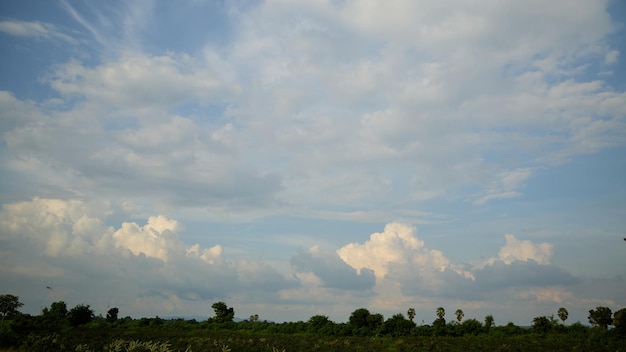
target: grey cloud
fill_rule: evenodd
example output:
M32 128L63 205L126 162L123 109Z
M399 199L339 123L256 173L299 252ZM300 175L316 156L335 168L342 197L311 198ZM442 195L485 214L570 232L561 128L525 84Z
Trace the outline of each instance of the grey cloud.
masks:
M402 282L402 289L405 294L432 297L442 297L469 300L482 300L496 296L500 293L512 290L533 287L542 287L563 286L572 288L582 280L563 269L551 264L539 264L532 260L524 261L517 260L507 264L499 260L482 268L466 268L474 275L475 281L463 276L449 269L439 272L432 272L433 277L426 281L418 276L412 276L408 278L403 276L394 276L395 280Z
M563 269L551 264L542 265L532 260L526 261L514 261L510 264L506 264L501 261L497 261L474 272L477 285L482 289L488 290L509 287L525 287L557 285L571 285L577 283L579 280Z
M365 290L373 288L376 282L375 277L372 271L364 268L359 275L356 270L344 262L339 256L334 253L328 254L314 255L300 248L295 256L292 256L290 263L297 272L311 272L320 278L324 283L324 287L346 290Z

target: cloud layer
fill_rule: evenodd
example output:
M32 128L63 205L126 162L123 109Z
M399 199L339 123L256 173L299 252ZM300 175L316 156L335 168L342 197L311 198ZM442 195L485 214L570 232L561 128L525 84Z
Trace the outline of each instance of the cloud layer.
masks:
M431 314L432 307L452 304L498 315L514 304L522 315L570 303L572 316L598 304L626 304L618 299L621 256L607 239L624 227L623 150L626 146L626 95L623 84L623 50L613 39L624 31L608 0L481 1L306 1L266 0L252 4L201 2L172 6L165 1L117 2L110 6L65 1L41 5L42 19L14 4L0 22L0 49L5 52L0 90L0 174L2 286L15 287L38 307L53 299L79 300L92 295L102 307L113 303L134 314L150 314L160 306L181 314L206 310L207 300L226 299L252 313L280 314L277 319L306 318L316 312L344 320L359 305L396 313L411 304ZM605 179L592 174L587 164L597 160L609 170ZM52 281L57 282L53 298L36 292ZM582 253L597 250L598 263L581 262ZM111 297L98 295L123 282ZM602 289L593 293L591 281L603 281ZM568 238L582 239L574 252ZM571 181L564 197L551 201Z

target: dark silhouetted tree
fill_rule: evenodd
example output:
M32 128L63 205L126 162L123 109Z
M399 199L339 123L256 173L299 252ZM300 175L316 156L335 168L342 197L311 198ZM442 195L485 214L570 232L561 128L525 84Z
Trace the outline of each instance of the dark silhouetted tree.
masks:
M58 302L53 302L50 307L49 312L50 316L55 318L62 319L63 319L67 318L68 312L66 303L63 301L56 301Z
M234 310L231 306L230 309L225 303L220 301L213 304L212 307L214 310L215 314L214 321L218 322L219 323L228 322L232 322L234 318Z
M548 317L544 316L534 317L532 324L532 328L534 332L542 334L548 333L552 328L552 323L550 319Z
M382 327L384 320L383 316L380 314L374 314L370 313L367 309L363 308L359 308L352 313L349 319L348 326L349 324L350 329L354 335L371 335L376 333L376 331Z
M18 309L24 305L19 300L18 296L10 294L6 294L4 295L0 295L0 313L2 316L2 322L6 318L12 317L19 313Z
M610 324L611 326L613 321L612 316L611 308L599 306L594 310L590 310L588 318L589 322L594 326L600 327L606 330Z
M406 336L410 335L412 330L415 328L415 324L411 321L407 319L401 314L395 314L384 322L382 333L388 335L395 336Z
M444 320L445 314L445 309L442 307L438 307L436 310L436 314L439 320Z
M93 310L91 310L89 305L80 304L70 310L68 314L68 320L71 326L76 326L83 325L88 323L92 321L95 316Z
M483 324L477 320L475 319L469 319L464 321L458 326L459 328L459 335L476 335L480 334L483 330Z
M464 312L460 309L457 309L455 313L457 320L458 323L462 323L461 322L464 316Z
M494 326L494 317L491 315L486 315L484 321L484 327L487 332Z
M413 322L414 318L416 313L415 314L415 309L413 308L409 308L407 312L407 317L408 315L409 320Z
M613 320L614 330L619 334L623 336L626 336L626 308L622 308L614 313L613 316Z
M107 312L106 319L108 322L113 322L117 321L119 312L119 309L116 307L112 307L114 308L110 308Z
M568 312L566 308L562 307L558 309L557 314L559 318L560 318L563 323L564 324L565 324L565 320L567 320L568 316Z
M324 333L330 328L328 327L334 324L330 321L328 317L323 315L314 315L308 320L306 328L308 332L319 333Z

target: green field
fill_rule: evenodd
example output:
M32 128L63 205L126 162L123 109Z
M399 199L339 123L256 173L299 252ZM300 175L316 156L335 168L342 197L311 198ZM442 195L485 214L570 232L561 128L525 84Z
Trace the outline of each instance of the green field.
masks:
M339 336L308 332L283 333L279 331L291 329L299 323L275 324L258 323L258 329L246 322L226 324L200 323L182 321L154 320L135 320L120 324L92 323L77 327L64 327L55 331L33 329L11 336L5 332L2 336L5 351L187 351L191 352L214 351L269 351L439 351L622 351L626 351L626 339L610 331L594 328L580 327L538 334L529 329L505 327L494 327L491 332L460 336L415 336L422 332L418 326L406 336L377 335L373 336ZM300 322L301 328L306 328L306 323Z

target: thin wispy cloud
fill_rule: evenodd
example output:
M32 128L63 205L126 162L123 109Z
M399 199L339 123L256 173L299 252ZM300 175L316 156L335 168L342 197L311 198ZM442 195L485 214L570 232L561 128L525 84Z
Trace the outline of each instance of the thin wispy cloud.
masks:
M34 21L2 20L4 21L0 21L0 31L16 36L27 37L31 37L39 39L54 39L76 44L77 41L69 35L65 34L58 29L55 25L47 23Z

